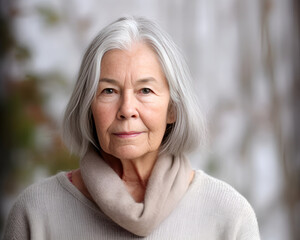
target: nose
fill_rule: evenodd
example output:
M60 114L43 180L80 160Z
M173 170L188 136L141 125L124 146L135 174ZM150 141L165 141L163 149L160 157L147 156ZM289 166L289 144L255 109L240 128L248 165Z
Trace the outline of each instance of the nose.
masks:
M137 109L137 103L133 93L124 93L120 101L120 104L119 109L117 114L117 118L120 120L123 120L133 118L138 118L139 116Z

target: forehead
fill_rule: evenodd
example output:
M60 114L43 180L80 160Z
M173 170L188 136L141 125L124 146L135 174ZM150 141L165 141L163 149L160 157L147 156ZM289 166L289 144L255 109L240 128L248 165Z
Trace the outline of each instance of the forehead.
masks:
M129 71L133 72L137 74L140 73L157 74L164 75L161 66L159 59L157 55L153 49L144 43L134 43L128 50L116 49L110 50L104 54L101 63L101 74L115 74L119 72Z

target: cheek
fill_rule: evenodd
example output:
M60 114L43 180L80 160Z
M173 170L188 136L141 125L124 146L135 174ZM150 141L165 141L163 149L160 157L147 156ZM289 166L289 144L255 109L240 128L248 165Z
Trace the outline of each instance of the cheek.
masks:
M92 108L92 111L96 127L97 131L102 131L100 132L106 131L110 124L113 120L114 119L113 110L111 107L97 105Z
M164 106L157 106L150 108L147 109L144 116L148 116L145 119L149 129L152 130L152 133L155 133L159 135L163 135L164 134L167 123L167 104L166 106L162 105ZM160 136L155 136L158 137Z

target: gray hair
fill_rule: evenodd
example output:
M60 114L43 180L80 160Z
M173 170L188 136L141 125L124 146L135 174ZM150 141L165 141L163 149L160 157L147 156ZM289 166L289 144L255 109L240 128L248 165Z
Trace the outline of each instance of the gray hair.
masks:
M191 84L191 80L190 73L185 61L177 47L167 34L158 25L151 21L140 17L123 17L105 27L94 39L84 55L76 84L66 110L63 123L63 137L66 144L70 149L73 152L83 156L86 152L90 143L100 149L91 110L91 104L95 96L99 82L101 61L104 54L108 51L114 49L129 49L130 45L137 42L143 42L152 48L158 57L169 85L170 93L170 105L175 110L176 116L176 121L172 124L167 125L165 134L160 149L160 153L169 153L176 156L186 152L190 151L199 146L200 141L204 139L205 134L204 119L201 115L199 109Z

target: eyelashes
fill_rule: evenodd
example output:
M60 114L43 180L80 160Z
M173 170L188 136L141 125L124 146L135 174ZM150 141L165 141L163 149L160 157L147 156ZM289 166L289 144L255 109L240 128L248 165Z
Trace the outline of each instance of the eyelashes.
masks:
M142 94L147 95L151 93L153 93L153 91L149 88L142 88L140 91Z
M111 95L116 94L119 92L116 89L112 88L106 88L102 90L100 94L103 95ZM154 93L152 89L148 88L143 88L139 90L138 93L144 95L148 95L152 93Z
M110 95L114 93L117 93L115 92L117 91L112 88L104 88L106 89L102 90L101 94L105 94Z

